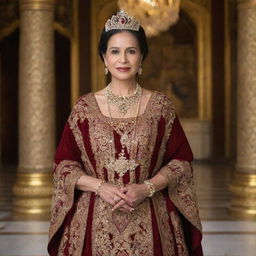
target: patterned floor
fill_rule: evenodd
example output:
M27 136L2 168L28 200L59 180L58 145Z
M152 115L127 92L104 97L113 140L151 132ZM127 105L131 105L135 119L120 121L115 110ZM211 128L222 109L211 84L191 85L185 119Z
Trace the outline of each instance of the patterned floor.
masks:
M256 249L256 222L250 221L240 221L232 220L228 213L228 209L230 196L228 190L228 186L231 178L232 166L218 163L200 162L194 163L194 169L200 213L202 220L204 235L203 241L204 255L207 256L254 256ZM13 221L11 217L12 199L12 194L11 189L15 179L15 168L0 168L0 256L47 256L46 250L48 226L48 221Z

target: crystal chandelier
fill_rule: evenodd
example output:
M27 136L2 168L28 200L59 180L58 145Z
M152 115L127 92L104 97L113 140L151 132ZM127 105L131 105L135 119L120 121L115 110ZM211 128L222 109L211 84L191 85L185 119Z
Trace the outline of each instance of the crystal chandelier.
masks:
M152 37L150 36L155 36L162 31L166 31L173 24L178 20L179 16L180 2L182 0L118 0L118 5L120 9L124 9L126 11L131 15L138 19L140 23L146 31L147 36Z

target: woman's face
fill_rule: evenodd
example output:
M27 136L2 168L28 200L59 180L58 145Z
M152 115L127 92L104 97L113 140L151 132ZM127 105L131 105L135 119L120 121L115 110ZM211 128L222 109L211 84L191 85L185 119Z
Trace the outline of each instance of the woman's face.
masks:
M137 39L134 35L127 31L125 31L115 34L109 39L106 52L104 56L103 55L105 64L112 76L112 80L115 79L122 81L135 79L135 77L141 64L142 56Z

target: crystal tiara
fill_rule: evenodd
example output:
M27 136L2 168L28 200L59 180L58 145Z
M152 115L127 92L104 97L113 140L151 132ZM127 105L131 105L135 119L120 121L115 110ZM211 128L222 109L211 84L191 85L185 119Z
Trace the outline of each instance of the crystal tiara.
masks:
M139 31L140 25L138 21L132 16L129 16L128 13L123 10L120 10L117 14L112 16L111 19L108 19L105 25L105 31L107 32L114 29L121 29L130 30Z

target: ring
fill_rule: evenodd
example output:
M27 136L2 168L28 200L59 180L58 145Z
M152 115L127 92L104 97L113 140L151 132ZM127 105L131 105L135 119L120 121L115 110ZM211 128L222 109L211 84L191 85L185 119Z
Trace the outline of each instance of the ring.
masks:
M120 198L116 196L112 199L116 202L119 202L120 200Z

